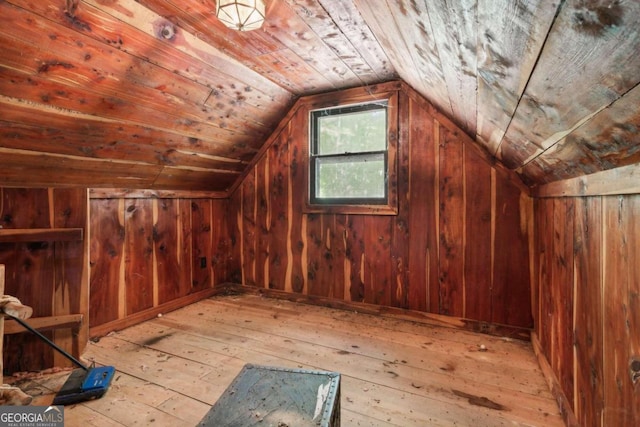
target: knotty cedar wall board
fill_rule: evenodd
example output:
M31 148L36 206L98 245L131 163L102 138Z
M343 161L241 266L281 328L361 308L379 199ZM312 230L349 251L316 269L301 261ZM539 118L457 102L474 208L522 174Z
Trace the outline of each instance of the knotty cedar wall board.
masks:
M533 340L552 369L568 410L573 411L579 425L590 426L640 426L640 311L640 194L630 195L554 198L535 199L536 233L536 262L538 297L535 302L537 318Z
M80 314L86 319L88 308L89 273L87 259L88 245L86 234L83 240L65 241L11 242L7 241L0 242L0 263L6 266L5 294L17 296L24 304L33 307L33 319ZM86 189L0 188L0 226L4 229L48 229L81 228L86 230L88 215L88 193ZM53 366L69 366L68 360L54 351L36 337L28 333L5 335L4 352L4 369L6 373L47 368ZM75 333L69 328L50 329L42 332L61 347L76 356L81 354L86 344L88 335L88 324L84 321Z
M507 173L490 165L482 154L468 143L469 138L406 85L395 85L398 95L398 215L303 214L306 191L303 169L307 161L303 155L308 139L308 109L319 97L302 98L277 135L230 198L229 220L233 222L231 279L244 285L281 290L292 293L404 308L520 327L532 327L531 303L533 204L527 192ZM368 91L389 90L389 84L320 96L323 101L332 98L337 103L363 99Z
M116 196L112 198L102 195L90 198L91 267L90 332L92 336L99 336L115 329L119 329L152 317L159 313L180 307L211 295L215 292L214 286L227 281L227 266L231 255L227 226L227 199L154 198L143 196Z

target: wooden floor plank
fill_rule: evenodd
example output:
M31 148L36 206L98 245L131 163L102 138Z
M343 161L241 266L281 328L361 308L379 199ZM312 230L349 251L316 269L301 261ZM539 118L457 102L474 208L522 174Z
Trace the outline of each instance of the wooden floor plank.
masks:
M412 322L387 316L375 316L246 295L211 298L102 338L88 346L84 358L103 365L114 365L117 370L112 386L103 398L65 408L66 426L197 425L246 363L285 367L329 370L341 372L341 417L343 426L450 426L471 425L562 426L562 421L528 344L420 322ZM22 382L41 404L48 404L68 374L64 372Z
M535 395L546 392L548 386L537 376L527 375L521 370L480 360L473 360L467 355L478 351L466 349L458 354L445 354L429 350L429 358L425 360L425 348L417 348L410 346L401 346L372 337L365 340L328 333L317 325L298 328L294 331L280 329L275 320L263 319L259 322L247 323L236 316L231 319L225 319L233 324L224 323L219 317L214 334L216 339L243 347L259 347L275 356L286 350L292 355L296 352L307 350L310 358L322 357L325 361L335 356L337 366L348 356L354 363L358 363L358 358L365 357L389 366L399 366L403 369L432 372L439 375L447 373L452 376L469 378L478 383L497 386L517 392ZM208 332L206 324L185 325L171 320L168 316L158 321L159 324L195 333L202 337ZM515 379L509 382L503 381L506 375ZM247 335L254 342L247 342Z
M296 312L291 307L297 304L284 300L279 300L275 303L277 308L270 315L283 320L287 314L297 319L307 318L311 321L327 320L327 313L330 317L330 324L339 321L349 325L350 330L359 332L377 328L395 333L399 332L414 333L428 338L431 337L448 342L456 342L465 344L476 345L480 342L490 345L498 350L514 352L525 357L531 355L532 349L530 345L521 341L483 334L479 334L439 324L425 322L398 318L398 316L382 316L352 311L333 309L311 305L303 305L303 309ZM260 312L265 313L270 309L264 304L272 299L243 295L243 309L255 309L256 313ZM208 308L199 311L216 310L224 310L220 304L226 304L227 310L234 310L233 299L227 299L218 304L211 304L211 300L204 301L205 304L210 303ZM325 313L321 310L330 310Z
M466 401L443 390L473 390L481 387L485 395L496 400L505 399L508 405L519 406L523 409L529 405L532 413L555 411L555 404L546 398L538 399L538 394L549 394L546 389L535 389L534 394L527 394L517 390L517 385L512 385L510 390L477 382L474 378L484 375L479 368L476 373L470 372L471 378L457 377L460 373L453 367L461 363L456 360L443 370L437 368L411 367L403 360L392 357L388 360L377 359L338 349L326 347L272 334L268 335L255 330L239 331L237 336L221 331L227 327L220 323L216 323L216 331L204 337L208 327L205 322L201 326L171 323L166 317L161 321L164 333L168 333L166 326L172 325L195 335L191 339L179 334L181 343L171 342L170 338L157 343L163 351L173 348L191 348L192 355L199 352L193 348L205 348L209 351L219 351L255 363L268 364L279 359L281 365L319 369L339 370L345 375L358 375L369 378L370 383L377 383L393 388L403 388L397 383L401 382L409 392L439 398L440 403ZM510 376L505 375L501 382L509 384L512 380ZM204 353L198 354L197 359L209 357ZM270 356L265 361L264 355ZM426 359L428 364L432 359Z
M462 370L482 371L481 375L492 373L498 383L503 383L503 375L513 375L524 380L527 384L514 384L517 391L548 389L536 363L529 343L509 342L504 346L505 341L492 337L469 333L475 342L464 343L447 340L446 336L453 329L438 327L430 331L431 337L422 334L394 331L361 323L357 324L343 322L333 316L330 323L318 318L312 318L305 321L305 314L295 317L296 328L292 330L288 326L293 320L280 312L275 315L263 315L258 322L249 323L235 315L235 310L212 313L204 310L191 311L187 308L188 312L208 321L215 319L218 331L222 331L220 324L237 326L260 331L266 331L311 342L321 337L323 343L339 350L357 354L365 353L371 356L388 359L393 355L387 350L392 349L395 353L396 359L403 360L405 364L417 366L422 363L425 348L429 347L431 365L445 371L451 369L451 359L459 359L455 369ZM506 355L511 362L506 366L502 363ZM533 375L526 376L524 371ZM252 313L252 318L256 317L256 313Z
M426 398L391 386L376 384L375 382L352 378L343 374L343 409L354 411L366 409L367 415L374 420L405 426L419 426L424 425L425 416L429 418L431 425L453 425L461 422L465 425L471 425L482 420L490 419L507 423L509 419L503 419L499 413L485 408L469 408L464 399L448 394L450 401ZM251 339L246 339L247 349L236 348L226 340L220 343L205 336L185 334L163 326L156 329L148 322L145 330L137 327L134 334L131 330L116 334L108 340L114 343L118 340L137 339L142 342L147 341L149 336L165 336L162 340L155 342L150 346L161 353L160 361L169 353L192 360L216 360L218 353L230 352L236 360L226 365L235 376L246 362L268 365L277 365L292 368L327 369L325 364L298 363L304 356L303 352L284 349L279 354L291 353L284 358L275 356ZM212 372L201 379L215 384L231 382L229 378L222 377L220 372ZM529 425L523 418L520 425ZM117 343L113 345L122 348L125 346ZM250 348L261 348L257 352ZM424 387L416 384L416 389ZM438 391L431 389L434 394Z

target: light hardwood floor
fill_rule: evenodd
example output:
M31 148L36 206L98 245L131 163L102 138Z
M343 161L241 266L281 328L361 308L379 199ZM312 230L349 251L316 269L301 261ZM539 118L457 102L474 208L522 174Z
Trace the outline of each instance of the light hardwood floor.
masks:
M563 426L561 417L538 366L530 344L386 316L376 316L248 295L211 298L108 336L90 344L84 358L103 365L114 365L117 370L112 386L103 398L65 408L66 426L196 426L246 363L285 367L327 370L341 372L341 417L343 426ZM46 405L52 400L52 391L61 386L68 372L25 381L23 388L36 397L34 404Z

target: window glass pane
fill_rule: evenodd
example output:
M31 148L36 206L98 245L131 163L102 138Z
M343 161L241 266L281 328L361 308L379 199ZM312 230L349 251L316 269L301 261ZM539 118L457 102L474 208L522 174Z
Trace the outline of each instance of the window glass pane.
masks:
M373 154L373 155L320 158L316 158L316 197L322 199L339 199L343 198L350 199L385 199L386 179L385 174L386 170L384 156L383 154Z
M317 122L318 130L317 153L322 155L378 151L386 150L386 108L372 110L351 112L344 114L323 115L319 116Z

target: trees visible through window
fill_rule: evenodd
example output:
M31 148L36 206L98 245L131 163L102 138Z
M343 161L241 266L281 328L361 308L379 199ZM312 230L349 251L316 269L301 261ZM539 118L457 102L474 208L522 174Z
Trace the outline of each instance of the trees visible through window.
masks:
M310 168L309 178L310 204L353 205L385 205L388 201L388 106L386 100L373 103L339 107L311 111Z

